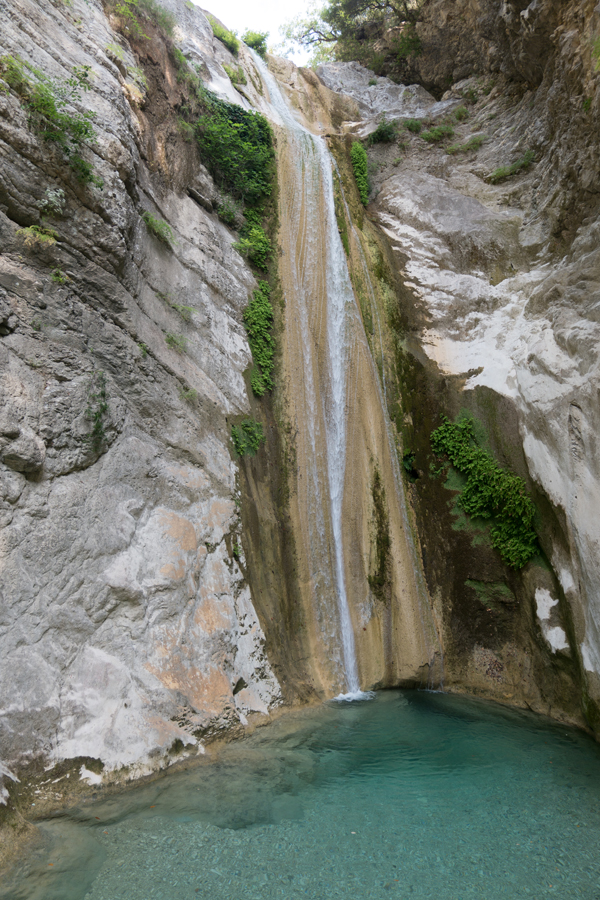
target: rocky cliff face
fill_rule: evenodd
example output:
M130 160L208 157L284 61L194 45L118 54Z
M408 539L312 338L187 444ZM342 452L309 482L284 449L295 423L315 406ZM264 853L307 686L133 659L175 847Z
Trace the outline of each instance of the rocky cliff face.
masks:
M94 111L97 140L83 155L105 187L79 182L62 151L38 135L14 85L0 81L0 388L1 582L0 609L3 799L19 771L29 775L66 760L92 782L99 767L130 778L199 751L204 737L231 728L281 703L320 697L333 681L308 598L314 588L302 549L301 467L291 408L300 403L294 377L302 378L295 301L275 303L282 340L281 383L273 402L257 404L243 378L251 357L241 316L256 278L232 245L236 236L214 213L222 199L177 116L190 99L173 47L198 67L207 87L242 106L265 109L264 86L248 51L235 60L214 36L205 15L179 0L164 0L178 21L172 44L151 21L146 36L124 33L98 0L0 2L4 25L0 54L18 56L56 82L89 65L91 87L84 106ZM409 576L412 516L402 518L391 472L401 462L412 502L437 638L443 646L445 686L513 702L597 728L600 685L597 414L599 293L597 131L600 103L591 46L600 25L593 3L505 3L472 0L451 4L437 0L427 5L417 85L402 87L351 64L325 66L316 74L270 59L298 119L315 133L326 134L336 159L335 213L355 289L352 380L351 437L344 531L348 538L347 573L363 688L415 682L432 649L398 632L419 630L418 558ZM430 435L444 413L453 417L464 408L476 415L499 462L525 478L536 502L540 553L521 573L510 570L456 506L456 484L433 477ZM352 138L372 132L383 112L391 119L454 123L455 136L439 146L402 129L399 142L371 146L372 201L366 213L359 202L347 153ZM263 423L268 441L254 461L232 459L230 425L251 410ZM293 206L293 153L279 146L280 210ZM396 461L383 419L372 412L380 392L396 431ZM222 66L242 65L247 84L235 88ZM515 174L495 182L490 173L528 157ZM293 294L293 262L283 259L281 280ZM288 248L296 237L290 220L280 232ZM303 260L309 277L319 272L319 261Z
M456 133L444 142L426 141L401 128L401 143L372 147L373 215L392 243L401 313L395 332L403 347L394 359L402 374L404 442L414 454L414 497L418 508L426 568L432 594L444 597L448 685L475 687L546 711L561 708L576 718L581 703L589 724L598 728L598 637L600 574L597 570L599 528L595 517L599 479L597 443L598 335L596 311L600 273L598 246L599 208L598 155L599 77L591 49L600 29L600 14L594 3L482 3L428 3L420 26L424 54L414 62L416 78L442 92L445 77L454 83L438 104L421 93L419 115L432 124L452 123ZM448 514L449 492L437 489L430 478L431 448L428 439L442 412L453 416L467 408L483 422L498 460L527 479L538 504L537 526L545 561L532 562L518 578L478 547L478 536L461 533L468 523ZM402 120L416 115L403 88L351 64L332 64L318 70L325 83L352 96L362 109L361 135L372 131L383 111ZM497 170L515 163L518 171L504 178ZM463 106L458 121L452 110L452 101Z
M241 315L256 280L232 246L233 234L210 212L219 195L193 149L178 129L174 108L185 100L185 86L177 82L175 65L158 30L151 31L137 60L99 3L2 3L1 55L17 55L52 79L68 79L75 66L90 66L92 88L85 96L85 107L94 111L97 141L87 153L105 187L81 186L55 145L43 141L32 128L18 95L4 84L0 96L0 334L0 478L1 552L0 635L1 755L9 771L39 759L47 765L65 758L96 757L109 769L132 767L129 774L162 765L172 747L197 752L204 734L243 722L250 711L265 711L279 700L280 690L264 652L264 638L243 573L238 487L230 449L231 418L249 410L243 373L251 359ZM173 2L181 23L180 46L203 67L205 80L224 95L235 93L219 62L220 47L203 15ZM172 242L161 242L140 217L145 211L172 228ZM26 240L30 226L54 229L55 243Z

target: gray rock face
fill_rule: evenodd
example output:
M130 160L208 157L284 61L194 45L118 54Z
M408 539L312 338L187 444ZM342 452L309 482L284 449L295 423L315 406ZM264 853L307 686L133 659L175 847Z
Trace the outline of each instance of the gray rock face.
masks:
M434 117L446 114L458 106L460 101L453 98L439 102L421 86L415 84L408 86L396 84L387 77L376 77L375 73L356 62L335 62L319 65L316 70L319 77L329 89L352 97L357 103L364 120L378 119L384 114L388 120ZM374 123L370 130L374 130Z
M130 87L134 59L109 22L99 1L74 0L73 5L1 0L0 55L15 53L53 78L66 78L74 65L90 65L94 84L84 103L96 113L97 144L86 152L104 183L104 190L79 185L58 151L28 128L27 113L13 91L0 92L0 517L0 754L10 771L39 756L47 762L78 756L99 757L108 769L130 766L130 775L161 766L174 740L200 749L202 733L240 722L253 710L266 711L279 699L279 688L264 652L264 637L242 572L235 467L230 454L230 416L249 410L243 372L251 359L241 315L255 282L250 270L231 246L235 236L209 212L218 194L207 173L198 166L188 195L170 189L148 160L140 124L149 107ZM171 1L180 23L181 46L214 77L211 88L236 95L218 60L225 54L200 11ZM18 229L40 223L40 207L59 189L65 197L45 220L59 235L53 246L26 245ZM171 248L153 237L139 216L144 209L170 224L175 237ZM116 65L110 46L121 46ZM184 319L176 305L189 307Z

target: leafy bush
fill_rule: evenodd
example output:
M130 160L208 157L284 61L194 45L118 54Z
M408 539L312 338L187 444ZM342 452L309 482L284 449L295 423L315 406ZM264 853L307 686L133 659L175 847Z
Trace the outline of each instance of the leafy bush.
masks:
M415 134L419 134L421 132L423 125L421 120L417 119L409 119L404 122L404 127L411 132Z
M189 403L194 404L198 397L198 393L196 389L180 386L179 390L179 394L181 399Z
M434 127L427 131L422 132L420 136L424 140L430 143L439 142L448 137L451 137L454 133L452 126L446 125L440 125Z
M224 44L230 51L233 55L237 56L239 51L239 42L236 36L219 23L214 17L209 14L207 17L210 23L214 36Z
M174 235L171 227L163 220L156 218L149 211L145 211L140 215L146 225L148 230L160 240L170 246L171 246L174 240Z
M257 53L264 59L266 58L267 48L267 39L269 36L269 32L258 32L247 30L242 37L243 42Z
M260 280L258 289L254 291L252 299L245 310L243 318L248 337L254 363L254 368L251 374L251 385L254 394L259 397L273 388L273 376L275 343L271 333L273 322L273 311L270 299L270 288L267 282Z
M110 6L121 21L123 29L128 35L145 39L149 38L143 31L143 20L147 19L164 32L168 37L172 37L177 21L174 15L163 7L155 0L112 0Z
M2 56L0 60L0 69L8 85L13 89L29 112L29 127L38 133L44 141L55 143L65 155L71 167L80 182L93 184L101 189L103 181L93 174L93 166L82 158L81 151L83 145L95 143L96 133L92 125L96 113L89 111L68 113L67 108L82 101L83 94L91 89L90 79L92 71L90 66L75 66L67 79L51 79L43 72L27 63L18 56Z
M268 261L272 252L271 243L261 224L259 213L254 210L246 210L246 223L241 231L241 240L233 244L234 249L248 257L251 263L261 270L266 271L268 267Z
M38 247L49 247L54 245L58 237L58 233L52 228L33 225L28 227L17 230L16 234L22 238L26 247L30 249Z
M183 354L187 348L187 340L184 335L167 332L165 335L165 341L168 347L178 353Z
M240 209L239 205L231 198L225 197L217 209L217 214L221 220L231 227L235 227Z
M241 66L233 67L224 64L223 67L231 82L235 85L247 85L247 80L245 74Z
M459 106L454 112L455 117L459 122L465 120L469 116L468 110L463 106Z
M476 135L471 137L468 141L462 144L455 144L448 147L445 151L450 155L458 153L475 151L479 149L487 137L483 135Z
M108 410L108 400L106 386L106 379L103 371L93 372L88 389L88 404L85 412L85 416L92 424L92 429L87 438L92 447L95 452L99 452L105 439L104 418Z
M378 83L378 78L376 77L372 77L374 78L369 79L368 86L376 86Z
M592 53L595 63L596 70L600 70L600 35L593 43Z
M58 218L63 215L66 203L66 197L63 189L55 189L47 188L42 199L39 204L39 209L46 215Z
M535 152L529 149L522 158L518 160L510 166L503 166L498 168L488 176L488 182L495 184L516 174L520 171L528 169L535 158Z
M356 141L352 143L350 155L357 186L362 203L365 207L368 202L368 198L370 187L368 173L368 160L366 151L362 143Z
M422 51L422 43L413 24L405 24L401 34L395 43L398 61L400 62L410 57L415 57L421 55Z
M395 140L397 133L397 123L388 121L384 115L373 133L369 137L369 144L382 143L390 143Z
M58 284L62 285L66 283L70 280L68 276L59 268L55 268L51 274L51 281Z
M197 139L203 159L221 189L251 205L255 205L269 196L271 192L274 168L274 156L272 131L266 119L260 113L247 111L236 105L221 100L206 92L207 111L199 120L197 126Z
M265 439L261 423L249 419L243 421L238 425L232 426L232 439L236 453L240 456L255 456L261 442Z
M505 563L516 569L522 568L537 551L536 535L533 526L535 507L527 493L524 479L503 470L488 451L480 447L475 436L475 420L468 416L452 424L447 417L443 417L443 424L431 434L431 444L436 454L447 457L456 470L466 477L466 483L457 502L468 515L491 520L492 524L490 535L492 546L499 551Z

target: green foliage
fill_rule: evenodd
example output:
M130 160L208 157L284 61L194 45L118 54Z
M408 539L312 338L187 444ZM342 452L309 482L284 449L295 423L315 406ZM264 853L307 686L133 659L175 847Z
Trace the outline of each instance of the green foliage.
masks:
M17 230L16 234L23 239L25 246L29 249L33 249L37 247L44 247L48 248L56 243L59 234L52 228L33 225L28 227Z
M461 92L461 96L471 104L475 104L478 99L478 92L476 88L472 87L467 87L469 88L464 88Z
M58 218L64 213L64 209L66 204L66 200L64 190L47 188L43 198L39 205L40 210L46 215Z
M210 23L214 36L224 44L230 51L233 55L237 56L239 51L239 42L235 34L228 30L223 26L212 16L209 13L207 17Z
M223 67L231 82L235 85L247 85L247 80L245 74L241 66L231 67L224 63Z
M138 345L142 358L145 359L148 355L149 349L147 345L143 342L140 342Z
M396 42L396 57L402 60L421 53L421 43L415 29L424 0L330 0L324 6L321 0L314 0L305 16L298 16L289 22L283 30L286 40L292 44L298 44L313 51L312 64L330 59L345 60L357 60L377 73L383 66L385 54L379 52L379 42L390 29L402 26L401 36Z
M51 274L51 282L58 284L63 285L70 280L68 276L59 268L55 268Z
M165 335L165 341L168 347L178 353L183 354L187 348L187 340L184 335L167 332Z
M261 442L265 440L263 431L262 424L254 420L249 419L243 421L238 425L233 425L231 434L234 447L238 456L255 456L259 448Z
M94 111L86 110L82 113L66 111L75 104L82 102L83 94L91 90L91 79L92 71L90 66L74 66L68 78L58 79L49 78L45 73L22 60L19 56L2 56L0 60L0 69L7 84L14 90L29 113L29 126L46 141L56 144L66 157L70 166L80 181L102 188L103 181L93 174L93 166L81 156L82 146L96 142L96 133L92 124L95 115Z
M368 140L370 145L377 143L391 143L396 139L397 133L397 123L388 121L384 114L381 120L374 132L369 136Z
M423 125L422 121L418 119L407 119L404 123L404 127L411 132L418 135L422 131Z
M430 143L439 142L445 139L445 138L453 136L455 130L449 125L439 125L434 127L427 131L422 132L420 136L424 140Z
M397 59L401 61L411 57L416 57L422 54L422 44L413 23L405 24L400 36L395 43Z
M238 215L240 211L240 207L231 197L225 197L223 201L219 206L217 210L217 213L220 219L226 224L233 228L236 224Z
M189 306L184 305L174 302L171 303L171 308L177 312L185 322L191 322L194 311L194 308Z
M362 143L356 141L352 143L350 155L355 178L361 201L365 207L367 205L370 188L368 172L368 160L366 151Z
M376 77L369 79L368 85L371 86L376 86L378 83L378 78Z
M251 376L251 385L254 394L259 397L274 386L273 378L275 343L271 332L273 324L273 311L270 299L270 288L267 282L260 280L258 289L253 292L252 298L245 310L243 318L248 337L254 363L254 367Z
M266 59L267 47L267 39L269 36L269 32L258 32L247 30L242 37L243 42L257 53L264 59Z
M247 111L236 105L220 100L206 91L206 113L199 119L197 127L197 139L203 159L221 189L251 205L257 205L271 194L274 169L274 155L272 131L266 119L260 113Z
M148 231L158 238L159 240L168 245L171 246L174 240L174 235L171 227L163 220L156 218L149 211L145 211L140 215L147 227Z
M91 432L87 438L92 448L96 452L100 452L105 439L104 418L108 410L108 400L106 386L106 379L103 371L93 372L88 389L88 404L85 412L85 416L92 424Z
M178 127L185 140L189 142L193 141L195 137L195 130L193 126L188 123L184 118L178 117Z
M458 153L469 152L478 150L486 139L486 136L482 135L476 135L471 137L468 141L462 144L456 144L449 146L446 150L447 153L451 155Z
M592 98L588 98L590 97L584 99L583 104L582 104L584 112L588 113L590 111L592 103Z
M461 508L470 516L491 520L492 524L490 535L492 546L498 550L504 562L513 568L521 569L536 552L537 547L536 536L533 526L535 507L527 493L524 479L503 470L488 451L482 448L477 440L475 420L468 416L452 424L447 417L443 417L443 424L431 434L431 445L437 456L446 456L454 467L467 479L458 501Z
M252 264L262 271L268 271L268 262L272 252L271 243L261 224L259 212L252 210L246 210L246 222L241 231L241 240L233 244L234 249L246 256Z
M179 387L179 394L181 399L191 404L195 403L198 397L198 393L196 389L191 388L187 388L184 386Z
M463 121L468 118L469 114L465 106L460 106L454 111L454 115L457 121Z
M130 36L148 40L148 36L144 31L144 21L149 21L161 30L167 37L172 37L177 21L174 15L155 0L112 0L110 6L121 21L123 30Z
M534 151L528 150L522 158L518 160L510 166L503 166L498 168L488 176L488 182L495 184L512 176L523 170L527 170L536 157Z

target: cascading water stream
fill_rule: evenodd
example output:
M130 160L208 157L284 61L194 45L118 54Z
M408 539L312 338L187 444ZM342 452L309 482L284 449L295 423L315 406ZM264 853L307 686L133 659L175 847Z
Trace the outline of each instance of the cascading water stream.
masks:
M298 222L298 241L314 241L314 234L303 234L304 228L312 229L311 218L325 215L323 232L326 236L325 247L314 247L315 253L326 254L325 285L313 283L314 272L307 275L299 261L311 259L304 246L293 262L295 287L305 302L299 306L300 325L307 357L304 371L310 453L309 489L313 496L308 498L315 522L308 524L318 570L323 553L322 542L327 532L322 505L322 488L319 477L318 431L324 428L327 483L326 488L329 498L329 522L332 538L332 557L344 672L347 692L339 698L360 699L369 696L360 691L354 634L346 592L342 519L346 457L347 321L352 312L354 298L343 247L336 224L331 166L328 152L323 139L308 132L292 116L277 83L260 58L255 54L254 58L268 91L272 110L285 128L287 139L294 144L298 181L289 211L294 219L306 214L305 206L314 205L305 222ZM315 375L320 363L311 352L310 312L309 306L317 301L311 288L326 291L326 341L327 351L325 365L327 390L316 391ZM315 586L319 584L321 571L314 580ZM297 195L298 189L302 190L303 198ZM321 407L317 409L317 396Z
M280 189L280 235L283 251L279 268L286 299L285 367L294 391L288 396L290 420L297 426L297 524L304 548L302 585L309 594L319 642L327 647L322 668L329 670L324 681L340 685L339 699L363 699L372 695L360 692L355 635L346 586L351 583L355 626L371 603L368 572L359 568L367 550L361 530L371 520L364 504L373 483L365 474L369 469L387 483L390 499L394 494L394 535L403 573L396 575L396 596L403 595L401 619L393 619L384 611L377 612L387 643L387 659L404 652L391 635L399 626L402 648L411 648L414 669L430 667L439 645L407 513L391 424L376 367L365 335L336 218L332 159L325 143L296 120L278 84L261 59L252 54L270 97L263 110L278 128L278 158ZM383 390L386 394L383 337L373 288L358 234L352 234L377 320L382 369Z

